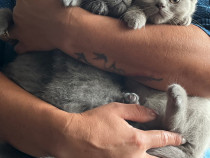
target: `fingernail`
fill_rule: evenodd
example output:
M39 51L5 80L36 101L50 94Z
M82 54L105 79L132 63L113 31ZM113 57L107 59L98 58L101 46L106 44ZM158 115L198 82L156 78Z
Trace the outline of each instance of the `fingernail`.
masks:
M182 145L186 143L188 141L184 138L182 138L182 142L181 143Z

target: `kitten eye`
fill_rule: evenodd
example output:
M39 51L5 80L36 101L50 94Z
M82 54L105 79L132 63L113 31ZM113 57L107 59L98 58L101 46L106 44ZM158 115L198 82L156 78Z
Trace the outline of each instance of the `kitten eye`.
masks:
M180 0L169 0L170 2L174 4L179 3Z

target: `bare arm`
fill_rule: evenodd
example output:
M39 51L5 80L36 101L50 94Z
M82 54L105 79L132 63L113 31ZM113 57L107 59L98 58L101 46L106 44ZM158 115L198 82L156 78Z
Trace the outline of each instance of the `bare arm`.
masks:
M29 51L34 49L38 50L59 48L70 55L87 63L107 71L110 71L133 77L137 80L151 87L156 88L164 91L168 85L175 82L180 84L186 88L189 94L204 96L210 96L209 88L210 82L209 78L210 64L209 60L210 56L210 38L199 28L192 25L188 27L180 26L160 25L156 26L152 25L148 25L143 29L136 31L128 29L123 23L116 19L94 15L87 12L79 8L70 8L64 9L59 2L51 7L46 12L44 8L50 3L55 3L55 0L49 0L45 2L39 2L43 6L38 8L34 5L24 7L24 3L15 9L15 21L17 25L13 32L14 36L20 40L17 50L21 52ZM41 21L41 25L36 21ZM27 12L31 14L24 14ZM41 14L36 14L38 12Z
M64 127L67 120L65 113L46 103L36 98L23 90L9 80L0 72L0 132L1 140L5 141L11 144L17 148L29 154L34 156L38 156L50 154L55 147L61 133L63 127Z
M190 94L205 96L210 96L209 88L210 84L209 76L210 72L210 38L199 28L192 25L188 27L181 26L159 25L148 25L144 28L138 31L130 30L126 27L118 20L100 16L83 14L84 18L81 18L80 31L79 35L75 41L79 41L76 46L76 51L72 51L69 47L67 38L63 35L63 43L58 42L61 49L68 54L85 62L87 62L101 69L122 74L128 76L133 77L137 80L147 85L164 91L170 83L178 83L184 86ZM85 47L81 47L81 43L87 43L82 45ZM86 60L82 59L86 56ZM74 16L74 11L71 15Z

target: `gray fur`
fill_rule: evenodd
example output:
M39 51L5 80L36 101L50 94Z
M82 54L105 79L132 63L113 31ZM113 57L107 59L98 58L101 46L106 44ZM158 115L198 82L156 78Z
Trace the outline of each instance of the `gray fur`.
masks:
M66 111L79 113L111 102L115 102L138 103L140 100L140 104L155 110L159 114L159 118L157 120L144 124L135 124L136 127L147 130L156 129L164 129L182 134L187 141L187 143L179 147L170 146L156 149L152 149L147 152L153 155L164 158L201 158L203 153L207 149L210 137L210 132L208 131L210 128L210 100L208 99L195 97L187 97L187 93L180 85L174 84L168 87L167 93L158 91L144 86L132 80L111 73L105 72L91 66L81 63L59 51L55 50L50 52L34 52L21 55L18 56L15 61L7 65L3 70L6 75L23 88L29 92L59 108ZM74 5L81 5L81 1L79 2L75 0L67 1L65 6ZM6 14L0 14L0 20L5 22L7 18ZM119 5L120 0L118 1L112 1ZM135 93L124 93L124 91L133 92ZM0 25L3 29L4 25ZM151 2L151 0L146 1Z
M124 13L128 8L129 7L130 7L132 0L63 0L65 6L72 6L72 4L73 3L78 5L73 5L74 6L80 6L85 9L93 13L101 15L109 15L113 17L118 17Z
M135 0L133 4L124 15L123 18L130 28L139 29L143 27L148 21L148 23L157 24L167 24L182 25L186 26L190 25L190 24L192 20L192 16L196 8L196 6L197 0L181 0L177 3L171 3L175 1L176 0Z

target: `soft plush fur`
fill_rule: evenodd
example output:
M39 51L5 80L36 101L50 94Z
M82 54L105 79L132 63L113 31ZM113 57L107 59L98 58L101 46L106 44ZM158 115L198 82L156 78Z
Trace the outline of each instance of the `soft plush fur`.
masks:
M63 0L64 5L67 6L80 6L85 9L93 13L95 13L101 15L108 15L114 17L118 17L124 13L128 8L129 7L130 7L132 0Z
M169 24L182 25L186 26L190 24L192 20L192 14L194 13L196 6L197 0L135 0L133 4L124 15L124 21L126 21L127 22L129 27L136 29L138 29L142 27L147 23L158 24Z
M6 66L3 70L6 75L23 88L33 94L61 109L70 112L81 112L115 101L125 101L129 103L138 103L140 100L140 104L153 109L159 114L159 118L155 121L144 124L135 124L136 127L147 130L154 129L164 129L182 134L187 141L187 143L179 147L170 146L156 149L149 150L148 153L163 158L201 158L208 145L210 134L209 130L210 128L210 100L204 98L192 97L187 97L187 93L180 85L174 84L168 87L167 93L154 90L132 80L111 73L105 72L91 66L81 63L59 51L55 50L50 52L34 52L20 55L11 63ZM93 7L100 2L100 6L102 2L108 8L108 12L112 12L113 7L131 1L119 0L90 1L68 0L64 1L65 6L73 5L96 9L91 10L99 14L104 13L100 7ZM140 14L135 11L141 11L138 7L152 4L151 8L154 7L155 2L164 2L156 0L137 0L133 3L136 4L126 12L126 9L122 12L114 11L115 15L124 13L124 19L130 14L133 7L138 9L133 12L131 17L135 16L137 20ZM11 17L11 13L4 9L0 13L0 22L7 23L0 25L0 30L6 30L9 23L8 17ZM153 16L147 16L146 20L156 24L162 23L170 23L171 18L164 20L165 16L161 16L158 13ZM176 14L176 10L170 3L169 8L174 8L171 13L175 19L179 17L174 16L181 14ZM190 2L195 5L193 0L179 0L184 4L190 4ZM140 28L139 22L138 25L132 25L131 28ZM148 6L143 9L145 15L151 15L145 10ZM188 18L189 13L182 16ZM122 93L126 91L137 93ZM177 4L177 7L182 7Z

